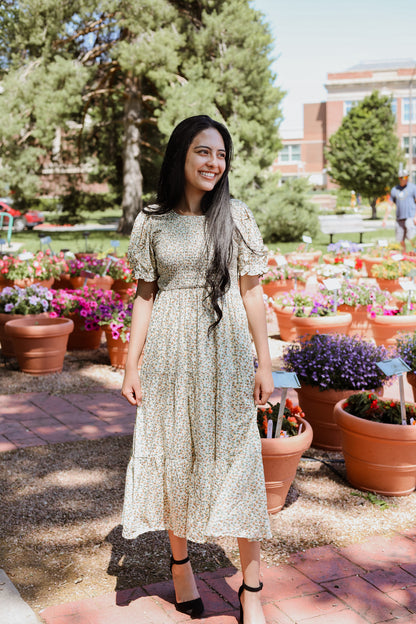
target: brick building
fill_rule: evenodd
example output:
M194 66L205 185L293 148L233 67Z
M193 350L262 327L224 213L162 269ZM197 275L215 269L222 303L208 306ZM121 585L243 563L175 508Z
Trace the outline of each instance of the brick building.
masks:
M329 138L339 127L345 114L358 102L375 90L384 95L392 96L392 107L397 123L397 133L406 155L406 165L411 171L411 179L416 183L416 61L412 59L360 63L343 72L329 74L325 86L327 90L327 102L309 103L303 105L304 120L302 136L282 139L283 147L272 167L273 171L280 171L283 180L292 177L308 177L311 183L317 187L330 188L334 186L328 178L325 167L324 148ZM409 153L410 137L412 135L412 159Z

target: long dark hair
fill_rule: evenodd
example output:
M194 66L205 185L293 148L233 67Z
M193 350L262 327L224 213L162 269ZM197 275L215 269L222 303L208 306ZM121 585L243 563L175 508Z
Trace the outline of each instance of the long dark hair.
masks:
M201 202L201 210L206 215L205 226L207 248L211 259L207 267L205 287L207 291L207 297L216 315L216 319L209 328L209 332L213 330L221 320L222 312L219 301L229 288L230 284L229 266L232 254L234 232L239 233L233 221L230 206L230 198L228 176L232 155L232 139L226 127L222 124L205 115L198 115L186 119L179 123L173 131L169 140L160 172L157 197L157 207L153 209L148 208L143 211L152 214L163 214L171 211L178 205L183 196L185 185L185 162L188 150L196 135L209 128L215 128L223 138L226 155L225 161L226 165L223 175L212 190L205 193Z

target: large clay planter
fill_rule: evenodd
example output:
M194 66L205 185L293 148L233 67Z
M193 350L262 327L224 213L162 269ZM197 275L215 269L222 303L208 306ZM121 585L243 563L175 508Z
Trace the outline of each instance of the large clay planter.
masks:
M396 341L399 333L413 333L416 329L416 315L398 315L394 316L376 316L370 320L374 339L377 345L383 345L387 347L392 347L396 346Z
M334 417L341 431L342 449L344 455L348 481L355 487L387 496L403 496L411 494L416 488L416 426L393 425L368 421L349 414L342 407L345 400L341 400L334 408Z
M107 290L111 289L114 280L109 276L100 276L98 275L93 278L87 278L86 282L86 286L91 287ZM85 278L83 277L70 277L70 281L72 289L79 289L84 286Z
M262 284L262 288L265 295L269 297L273 297L279 293L288 292L294 288L295 284L294 279L284 279L282 280L277 280L264 284Z
M296 317L294 314L291 318L291 322L295 328L297 337L303 340L308 340L315 334L347 333L352 322L352 316L348 313L341 313L333 316L305 317Z
M26 316L21 319L16 319L7 323L5 327L7 335L11 338L20 369L26 373L34 375L48 374L62 371L64 358L66 352L68 337L73 328L73 323L71 319L63 318L43 318L34 320Z
M124 369L126 361L129 343L127 342L122 343L121 339L114 339L112 336L112 332L110 328L106 326L104 330L105 333L110 360L111 365L116 368L122 368ZM138 370L140 370L142 365L143 357L143 351L139 358L138 366Z
M105 331L105 335L107 343L107 347L110 359L111 365L116 368L122 368L124 369L126 361L129 342L124 342L120 339L114 339L112 336L112 332L110 328L106 326Z
M57 290L60 289L72 289L72 283L71 285L70 275L67 273L62 273L57 279L56 277L53 284L53 288Z
M127 302L129 298L128 290L132 289L135 290L136 288L137 282L133 281L134 282L127 282L122 279L115 279L111 287L113 291L119 294L122 301Z
M49 314L46 312L44 313L34 314L30 315L12 314L0 313L0 333L1 353L4 357L9 358L14 357L15 355L11 338L6 335L5 325L8 321L25 318L30 318L34 322L40 318L48 318Z
M277 320L279 328L279 332L281 340L290 342L295 341L297 337L296 330L291 320L293 313L292 307L280 306L272 302L272 307L275 313Z
M69 317L73 320L74 326L73 332L70 334L67 347L68 351L77 350L94 350L100 347L103 330L102 327L95 330L91 330L89 331L85 330L85 320L76 313Z
M0 293L4 288L13 286L14 284L13 280L8 279L3 277L0 277Z
M313 431L313 446L319 448L333 451L337 451L341 450L341 433L334 419L333 413L335 404L342 399L346 399L351 395L356 393L358 390L341 390L339 391L330 389L321 391L319 387L303 385L295 391L298 393L299 404L305 415L305 419L311 424Z
M298 418L299 423L302 423L303 430L299 435L286 438L261 438L262 450L262 455L266 486L267 504L267 511L270 513L275 513L281 510L284 505L290 487L295 477L298 464L301 456L310 447L312 440L312 428L304 419Z
M12 280L12 285L17 286L21 288L25 288L33 285L42 286L47 288L51 288L54 281L54 277L47 279L28 278L16 279Z
M348 331L348 335L356 335L364 339L373 339L373 334L367 310L367 306L349 306L345 304L341 304L337 309L341 312L346 312L350 313L352 317L352 321Z
M386 260L386 258L384 257L374 257L363 255L362 254L361 258L365 266L368 277L373 277L372 272L372 267L377 264L381 264L382 262Z
M291 252L286 254L286 258L289 263L294 264L305 265L316 264L319 260L322 254L322 251L318 250L313 252Z
M398 279L392 279L376 278L377 283L380 289L384 291L389 291L387 292L393 293L396 291L401 290L401 287Z

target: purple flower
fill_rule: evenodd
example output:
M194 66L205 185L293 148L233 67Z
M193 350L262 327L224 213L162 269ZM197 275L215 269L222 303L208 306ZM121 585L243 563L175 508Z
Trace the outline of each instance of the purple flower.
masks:
M6 313L8 313L12 311L14 307L13 303L7 303L4 308Z

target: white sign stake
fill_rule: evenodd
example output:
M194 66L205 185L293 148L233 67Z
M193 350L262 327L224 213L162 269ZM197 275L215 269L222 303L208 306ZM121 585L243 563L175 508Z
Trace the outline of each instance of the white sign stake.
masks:
M291 388L297 388L301 386L298 379L296 373L283 371L272 372L273 380L274 380L275 388L279 388L283 390L281 395L277 423L276 422L275 438L279 438L280 436L282 424L288 389Z
M400 358L394 358L392 359L376 363L383 373L389 376L397 375L399 379L399 388L401 411L401 415L402 425L407 425L406 414L405 400L404 393L404 387L403 374L411 370L409 366Z

